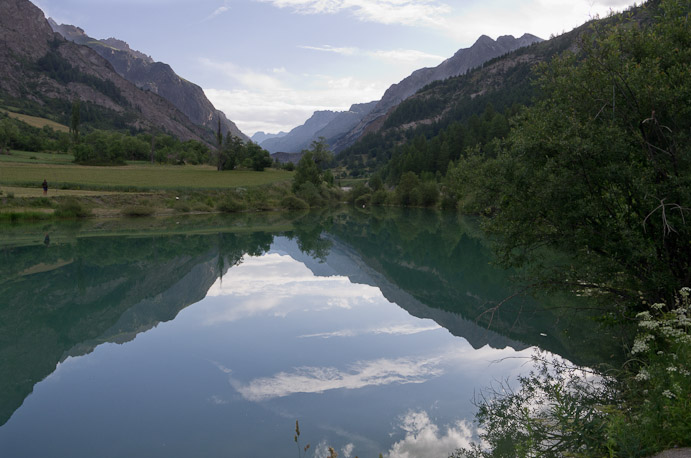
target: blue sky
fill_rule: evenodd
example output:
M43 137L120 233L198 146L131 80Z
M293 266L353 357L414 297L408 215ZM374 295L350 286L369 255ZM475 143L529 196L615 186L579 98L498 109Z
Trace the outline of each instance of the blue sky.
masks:
M302 123L317 109L345 110L352 104L380 99L387 87L399 81L418 68L435 66L461 48L470 47L482 33L491 37L529 33L545 38L568 31L597 15L604 16L612 9L618 11L635 2L627 0L243 0L32 0L59 23L77 25L96 38L116 37L129 43L131 47L171 65L178 74L202 87L210 100L246 133L286 131Z

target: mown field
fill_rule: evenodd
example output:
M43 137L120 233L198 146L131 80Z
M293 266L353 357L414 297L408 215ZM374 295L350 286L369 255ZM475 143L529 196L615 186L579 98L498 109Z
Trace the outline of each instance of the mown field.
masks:
M20 120L33 127L42 128L45 126L51 127L53 129L57 131L64 132L69 132L69 127L51 120L44 118L33 116L17 113L0 108L0 111L7 114L11 117Z
M21 152L13 152L13 155L0 155L0 186L25 187L39 187L45 178L49 184L49 189L133 191L190 189L218 189L244 187L253 187L292 180L292 172L270 169L260 172L239 170L219 172L213 167L207 165L191 166L155 165L140 163L112 167L84 166L72 164L70 155Z

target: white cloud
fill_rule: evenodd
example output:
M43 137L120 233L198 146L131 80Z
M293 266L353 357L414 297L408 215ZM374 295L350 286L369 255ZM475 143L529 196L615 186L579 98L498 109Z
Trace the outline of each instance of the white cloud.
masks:
M355 55L359 53L359 49L352 47L334 47L329 45L319 46L314 46L302 45L298 48L318 51L329 52L349 56Z
M471 44L482 34L496 38L502 35L513 35L517 37L525 33L530 33L544 39L569 31L598 16L606 16L611 9L621 10L634 3L633 1L621 0L532 0L524 2L517 2L505 0L489 0L488 2L471 4L460 8L445 17L444 21L440 23L440 28L448 36L458 42Z
M363 50L351 47L313 46L304 45L303 49L332 53L359 59L375 59L378 66L385 61L388 65L388 71L397 76L372 80L350 76L339 76L309 73L295 74L283 67L260 70L240 66L230 62L219 62L206 58L200 58L199 63L213 72L224 75L227 81L222 88L205 88L204 92L211 102L237 124L242 131L250 135L257 131L271 132L288 131L306 121L315 111L322 110L345 111L354 103L362 103L380 99L388 86L406 76L416 68L441 62L443 57L416 50L399 49L395 50Z
M272 69L264 73L242 68L229 64L212 63L207 60L201 64L223 70L228 77L236 83L234 88L204 88L204 92L211 102L237 124L242 131L250 135L257 131L271 132L288 131L295 127L304 123L315 111L322 110L345 111L353 104L372 101L380 98L388 86L385 82L364 80L352 77L341 78L310 74L302 75L295 75L281 69L277 72Z
M436 356L425 358L408 358L388 359L384 358L368 361L357 362L346 370L341 370L331 367L303 367L297 368L292 372L282 372L270 377L258 378L247 383L243 383L231 377L229 383L246 399L252 401L262 401L275 398L288 396L299 393L322 393L326 391L338 389L357 389L369 386L376 386L394 384L423 383L431 378L441 375L444 371L441 367L443 357Z
M390 458L416 458L420 457L433 458L446 458L455 450L462 447L466 448L471 445L473 438L472 426L465 421L459 421L452 425L447 426L444 431L431 421L428 414L423 411L416 412L410 411L403 417L399 426L405 431L405 438L395 443L386 456Z
M229 4L229 0L225 0L223 5L214 10L211 14L204 19L204 21L207 21L215 18L229 11L230 9Z
M303 264L286 255L270 253L260 257L244 256L240 265L233 268L222 280L218 280L208 291L207 296L230 296L232 300L219 302L217 306L209 309L204 324L209 325L235 321L254 316L286 316L291 313L308 311L315 312L339 308L348 309L363 304L371 304L374 300L384 298L378 289L368 285L352 284L348 278L339 276L324 277L316 276ZM289 299L300 296L301 300L297 301Z
M349 443L344 447L342 449L342 454L344 457L345 458L350 458L352 454L354 448L354 444L353 443Z
M423 61L435 61L439 63L445 59L443 56L423 52L415 50L398 49L396 50L386 50L374 51L367 53L372 57L379 59L390 61L418 62Z
M344 12L350 12L361 21L374 22L384 24L401 24L411 26L423 25L432 26L442 23L444 15L450 12L451 8L447 5L436 0L257 0L266 3L270 3L279 8L290 8L300 14L334 14Z
M338 337L354 337L362 335L411 335L441 329L441 326L434 324L426 326L419 326L412 324L404 324L360 330L347 329L330 332L319 333L300 336L300 338L325 338L323 339Z
M384 60L392 62L410 62L433 61L441 62L445 57L428 53L422 51L406 49L384 50L364 50L354 47L336 47L328 45L320 46L312 46L304 45L299 47L303 49L333 53L348 56L365 56L380 60Z

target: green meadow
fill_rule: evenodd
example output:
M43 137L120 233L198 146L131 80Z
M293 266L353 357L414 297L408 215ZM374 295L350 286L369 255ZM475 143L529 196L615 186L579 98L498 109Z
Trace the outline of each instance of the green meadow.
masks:
M190 189L222 189L242 187L254 187L292 180L292 172L270 169L260 172L246 170L218 171L210 165L153 165L146 163L135 163L122 166L84 166L71 163L71 156L60 154L13 152L13 154L0 156L0 186L27 187L39 187L45 178L48 182L50 188L84 190L82 189L125 191L167 190Z

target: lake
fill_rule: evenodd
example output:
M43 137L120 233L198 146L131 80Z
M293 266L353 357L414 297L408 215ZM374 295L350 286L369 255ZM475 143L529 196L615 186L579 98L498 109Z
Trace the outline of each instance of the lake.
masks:
M167 219L109 220L0 227L0 457L250 457L303 456L326 456L329 445L343 457L444 457L475 437L473 396L499 380L512 380L530 370L530 356L539 348L584 365L618 357L615 343L584 316L588 300L566 296L512 297L521 287L514 273L494 266L488 243L475 222L450 214L409 210L370 213L342 210L302 215L248 215ZM294 440L296 419L300 425L299 447Z

